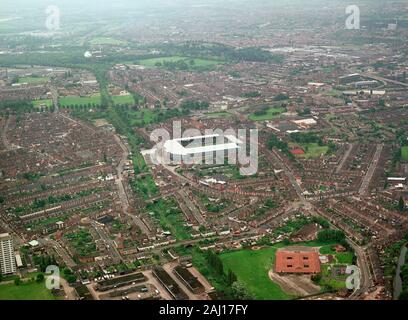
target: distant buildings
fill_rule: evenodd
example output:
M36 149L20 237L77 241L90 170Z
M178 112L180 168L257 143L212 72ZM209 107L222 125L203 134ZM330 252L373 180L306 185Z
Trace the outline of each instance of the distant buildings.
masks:
M276 273L291 273L312 274L316 274L321 272L319 254L311 248L305 247L289 247L281 249L276 252L275 269Z
M0 264L1 272L3 275L8 274L12 274L16 272L16 266L14 253L13 240L11 236L7 233L3 233L1 234L0 235Z

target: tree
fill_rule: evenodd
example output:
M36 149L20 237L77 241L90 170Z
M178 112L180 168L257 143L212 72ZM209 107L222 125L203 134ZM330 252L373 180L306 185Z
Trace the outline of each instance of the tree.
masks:
M317 240L320 242L344 242L345 238L345 235L343 231L337 230L336 230L325 229L318 232Z
M247 289L241 282L237 281L232 284L232 293L235 299L240 300L253 300L254 298L249 292Z
M236 274L229 269L228 272L227 277L227 281L229 285L231 285L237 281L237 277Z
M43 282L45 278L43 273L39 273L36 278L36 281L39 283Z
M1 272L1 269L0 272L0 282L2 282L3 278L3 276Z
M317 273L319 274L312 275L311 279L314 283L319 284L322 278L322 274L321 273Z
M71 284L75 283L77 279L75 275L66 275L65 278L68 283Z
M405 202L402 196L401 196L399 200L398 206L398 210L401 211L405 211Z
M15 279L14 282L15 285L18 286L21 284L21 280L19 277Z
M400 295L399 298L399 300L408 300L408 290L404 290Z

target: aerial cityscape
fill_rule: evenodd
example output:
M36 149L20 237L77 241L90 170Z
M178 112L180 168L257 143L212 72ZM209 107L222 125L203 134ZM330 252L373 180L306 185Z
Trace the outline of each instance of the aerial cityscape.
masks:
M108 3L95 1L0 0L0 300L210 300L408 300L408 2L404 0L155 0L145 1L115 0ZM233 312L245 314L245 306L235 305Z

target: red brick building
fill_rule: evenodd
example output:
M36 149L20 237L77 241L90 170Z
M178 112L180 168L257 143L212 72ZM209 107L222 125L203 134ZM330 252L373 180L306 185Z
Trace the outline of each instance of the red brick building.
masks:
M305 247L289 247L281 249L276 252L275 267L275 271L278 273L290 273L313 274L320 273L321 270L320 265L319 254L311 248Z

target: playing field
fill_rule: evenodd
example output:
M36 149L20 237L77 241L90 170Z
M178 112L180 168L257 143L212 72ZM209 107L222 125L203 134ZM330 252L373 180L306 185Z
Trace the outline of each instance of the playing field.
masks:
M408 161L408 146L403 146L401 149L401 157L403 161Z
M278 247L274 246L258 250L242 250L221 254L220 257L224 265L225 270L231 269L236 274L239 281L243 282L249 291L254 295L256 299L263 300L278 300L289 299L292 297L285 293L279 286L279 285L271 281L268 275L268 271L273 268L275 258L275 254Z
M299 156L304 157L308 159L311 158L315 158L320 157L323 153L323 155L327 153L328 149L328 147L326 146L320 146L316 143L309 143L305 145L304 144L304 148L305 154Z
M77 105L86 105L91 104L100 105L101 103L101 99L100 94L97 94L87 97L72 96L62 97L59 100L59 105L63 107Z
M268 109L267 109L265 114L256 114L254 113L249 116L249 119L253 121L259 121L272 120L279 117L282 113L286 112L286 109L282 107L272 107Z
M34 281L23 283L18 286L13 283L3 284L0 283L0 300L55 300L56 298L52 295L51 291L46 288L44 282L38 283Z
M135 101L132 95L122 95L118 96L112 96L113 101L115 105L134 105L135 103Z
M46 105L44 106L50 107L54 104L53 103L52 99L46 99L44 100L36 100L32 101L33 104L35 108L39 108L42 105Z
M21 83L35 84L39 84L44 83L50 80L48 79L50 78L42 77L23 77L18 79L18 83L23 84Z
M195 67L199 68L203 68L215 66L222 63L221 61L215 60L204 59L179 56L171 56L167 57L161 57L157 58L145 59L139 61L139 64L148 67L156 67L158 63L164 64L165 62L169 62L173 63L181 61L185 61L187 64L193 68Z

